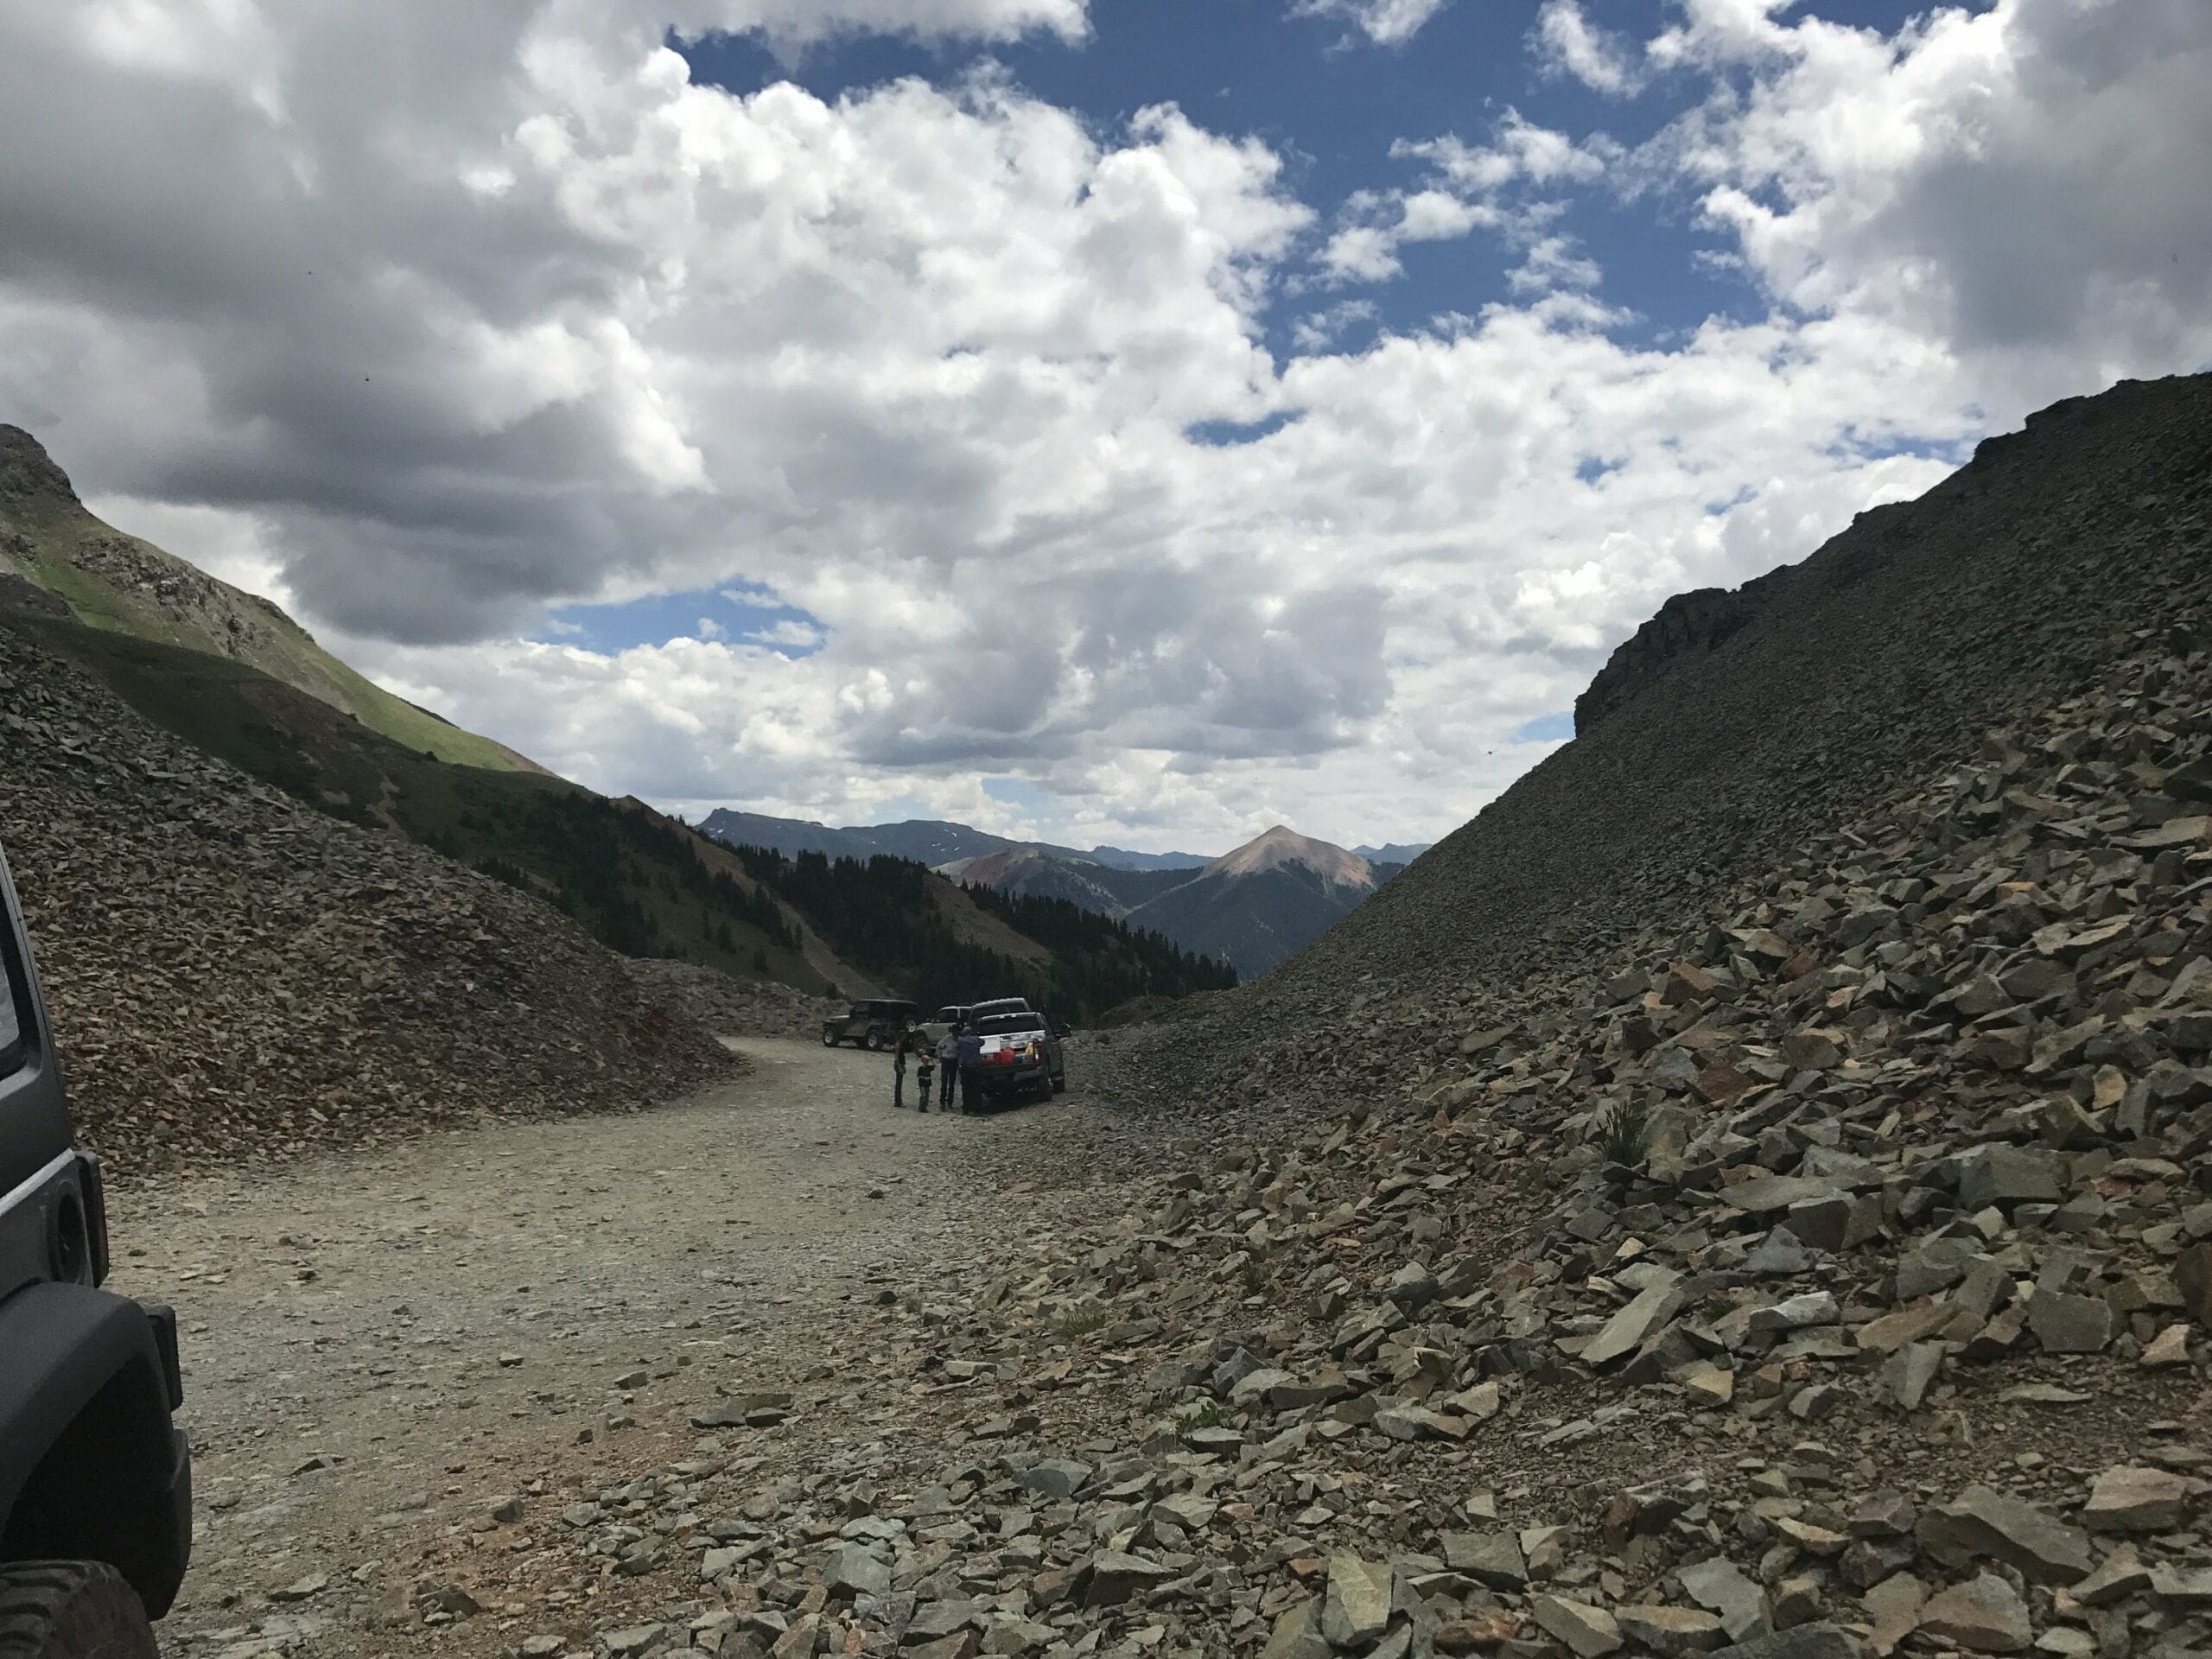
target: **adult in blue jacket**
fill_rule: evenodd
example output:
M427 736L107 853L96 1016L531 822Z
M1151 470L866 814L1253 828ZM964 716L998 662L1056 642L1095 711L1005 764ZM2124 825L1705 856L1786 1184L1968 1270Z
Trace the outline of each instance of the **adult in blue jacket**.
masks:
M964 1025L960 1028L957 1047L961 1093L961 1111L971 1114L978 1105L979 1076L982 1051L982 1037L969 1026Z

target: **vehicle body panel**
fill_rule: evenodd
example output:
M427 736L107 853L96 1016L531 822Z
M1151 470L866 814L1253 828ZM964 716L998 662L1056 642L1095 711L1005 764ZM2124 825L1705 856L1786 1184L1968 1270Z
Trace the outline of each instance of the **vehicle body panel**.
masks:
M73 1140L61 1072L48 1027L35 969L14 888L0 855L0 1195L10 1192L71 1149Z
M105 1560L120 1570L155 1618L167 1612L184 1577L191 1541L191 1472L188 1446L169 1416L180 1395L173 1314L89 1286L45 1282L25 1286L0 1306L0 1348L10 1358L0 1372L0 1558Z
M107 1273L105 1192L97 1162L75 1149L59 1064L12 879L0 857L0 1560L55 1559L105 1560L121 1571L154 1618L168 1610L183 1576L191 1545L189 1447L171 1421L182 1396L174 1313L99 1289Z

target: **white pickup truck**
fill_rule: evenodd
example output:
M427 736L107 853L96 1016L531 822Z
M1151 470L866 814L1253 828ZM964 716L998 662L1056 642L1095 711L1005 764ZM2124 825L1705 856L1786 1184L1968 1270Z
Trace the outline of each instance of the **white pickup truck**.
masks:
M1043 1097L1065 1092L1066 1085L1065 1058L1060 1033L1042 1012L1032 1011L981 1014L973 1023L982 1046L976 1077L982 1093L993 1099L1031 1092Z

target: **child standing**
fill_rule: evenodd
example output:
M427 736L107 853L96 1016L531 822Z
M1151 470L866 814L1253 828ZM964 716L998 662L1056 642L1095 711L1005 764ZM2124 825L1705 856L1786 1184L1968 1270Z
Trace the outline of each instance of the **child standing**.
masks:
M925 1115L929 1110L934 1079L935 1054L925 1033L916 1033L916 1042L918 1052L917 1078L918 1087L918 1110Z

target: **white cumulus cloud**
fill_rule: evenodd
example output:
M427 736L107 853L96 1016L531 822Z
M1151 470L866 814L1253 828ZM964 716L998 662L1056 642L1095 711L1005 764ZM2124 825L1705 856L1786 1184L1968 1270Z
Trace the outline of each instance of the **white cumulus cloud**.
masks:
M1355 27L1373 44L1395 47L1410 40L1450 3L1452 0L1296 0L1293 9L1296 15L1340 18Z
M1323 219L1277 148L1164 105L1101 124L984 70L819 97L786 82L741 95L696 82L664 37L742 29L792 53L852 29L1080 41L1092 20L1075 0L682 0L652 12L627 4L89 3L0 9L0 416L33 428L111 517L283 601L385 683L596 785L695 810L725 802L843 821L891 810L1029 823L1065 841L1217 848L1283 818L1340 840L1425 838L1457 823L1542 751L1513 734L1566 707L1610 648L1674 590L1742 579L1806 551L1861 508L1924 488L1972 439L2056 397L2212 361L2211 10L2195 0L2021 0L1934 10L1889 34L1755 0L1687 0L1649 40L1567 37L1562 5L1529 12L1535 58L1603 89L1609 62L1672 99L1663 133L1635 149L1503 111L1481 131L1415 137L1357 200ZM1640 326L1572 232L1585 214L1655 211L1687 224L1738 287L1726 312L1663 334ZM1324 283L1387 280L1414 243L1495 238L1509 267L1491 296L1410 326ZM565 607L719 591L774 615L764 625L620 651L588 649ZM994 804L980 779L1021 777L1050 810ZM1410 33L1433 7L1342 12Z
M1591 22L1578 0L1546 0L1538 15L1535 34L1539 60L1549 73L1568 75L1599 92L1615 96L1631 94L1641 89L1648 77L1636 51L1624 37Z

